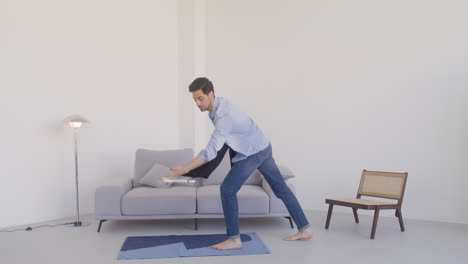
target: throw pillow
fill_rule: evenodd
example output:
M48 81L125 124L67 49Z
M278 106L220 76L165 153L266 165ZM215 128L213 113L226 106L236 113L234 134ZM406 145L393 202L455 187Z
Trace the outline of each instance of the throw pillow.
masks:
M148 185L153 187L162 188L168 188L173 184L171 183L167 183L163 181L163 177L167 177L171 174L170 168L169 168L158 163L155 163L145 176L139 180L140 185L141 184Z
M295 175L288 167L284 166L278 165L278 167L282 176L284 177L282 178L286 180L294 177L295 177Z

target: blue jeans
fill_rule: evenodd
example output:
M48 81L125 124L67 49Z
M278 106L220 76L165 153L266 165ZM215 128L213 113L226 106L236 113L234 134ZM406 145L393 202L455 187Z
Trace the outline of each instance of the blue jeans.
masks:
M235 162L220 187L222 204L227 230L227 234L229 238L236 238L240 236L239 225L237 193L249 176L257 169L261 172L265 180L268 182L276 196L283 201L289 213L300 232L310 226L297 199L285 182L272 156L272 148L270 144L266 149L237 162Z

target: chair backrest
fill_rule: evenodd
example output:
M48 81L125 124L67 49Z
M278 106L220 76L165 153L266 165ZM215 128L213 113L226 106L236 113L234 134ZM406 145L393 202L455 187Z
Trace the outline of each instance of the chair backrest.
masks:
M366 196L370 196L390 199L394 199L399 200L400 204L403 198L407 179L408 173L383 172L377 171L371 171L363 170L359 187L358 192L358 198L362 195Z

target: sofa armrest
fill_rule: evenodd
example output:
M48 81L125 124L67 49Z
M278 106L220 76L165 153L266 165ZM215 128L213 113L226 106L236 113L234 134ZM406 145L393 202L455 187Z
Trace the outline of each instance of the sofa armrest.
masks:
M264 190L270 197L274 197L276 198L271 187L267 181L263 178L262 180L262 184L261 185ZM296 190L294 185L293 185L291 181L287 180L285 180L286 183L290 190L295 194Z
M265 179L263 179L262 182L262 187L264 191L268 194L270 202L270 213L288 213L288 212L283 202L278 198L276 196L273 191L271 187ZM296 191L294 186L290 181L286 180L285 181L290 190L294 193Z
M133 188L132 179L128 178L129 179L116 179L109 183L108 184L97 187L95 194L95 216L98 220L100 216L122 216L121 207L121 198L129 191Z
M289 167L282 165L277 165L279 170L280 170L280 172L285 180L292 178L294 178L296 176L291 170Z

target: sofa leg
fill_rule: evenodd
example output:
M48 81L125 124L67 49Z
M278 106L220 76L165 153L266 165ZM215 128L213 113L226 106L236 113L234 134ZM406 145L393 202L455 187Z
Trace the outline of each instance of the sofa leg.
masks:
M287 218L289 220L291 228L294 229L294 224L293 226L292 218L290 217L284 217Z
M100 232L101 227L103 222L107 221L108 220L100 220L97 232Z
M196 217L194 220L194 230L198 230L198 220Z

